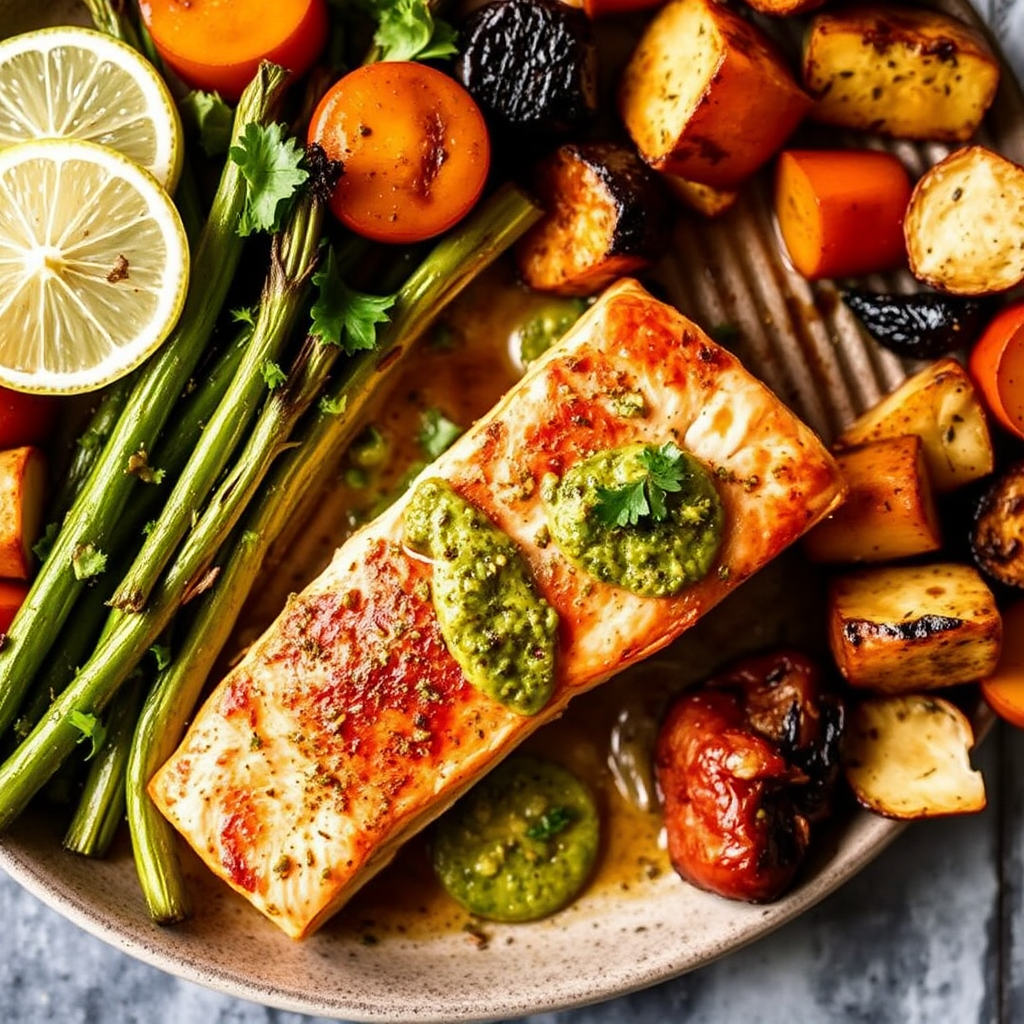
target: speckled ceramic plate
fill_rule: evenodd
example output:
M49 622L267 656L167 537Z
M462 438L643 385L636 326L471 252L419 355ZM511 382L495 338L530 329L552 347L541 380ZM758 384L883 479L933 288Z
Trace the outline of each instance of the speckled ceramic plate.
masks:
M668 979L760 938L820 900L856 873L898 833L897 825L863 813L845 814L819 843L799 885L784 899L767 907L731 903L693 889L666 871L623 889L599 887L553 919L530 925L487 927L485 940L454 929L429 930L415 925L370 936L365 925L343 913L303 944L293 942L194 864L197 914L190 923L161 929L148 921L126 842L106 861L92 862L64 853L53 816L34 810L0 841L0 865L39 897L80 926L131 955L185 978L252 1000L292 1010L346 1019L396 1022L510 1017L602 1000ZM782 265L764 190L753 186L733 213L714 223L681 222L675 258L660 271L664 287L681 309L706 325L728 323L737 326L741 357L825 437L904 377L905 369L895 358L866 343L828 287L813 288ZM689 657L712 666L726 651L755 646L784 634L783 618L768 610L792 607L795 586L786 568L775 566L747 584L687 638ZM1019 161L1024 161L1024 102L1008 74L987 127L991 143ZM73 9L68 0L0 0L0 36L40 23L65 21ZM939 151L901 147L901 155L918 165L935 159ZM955 0L940 5L974 21L970 7Z

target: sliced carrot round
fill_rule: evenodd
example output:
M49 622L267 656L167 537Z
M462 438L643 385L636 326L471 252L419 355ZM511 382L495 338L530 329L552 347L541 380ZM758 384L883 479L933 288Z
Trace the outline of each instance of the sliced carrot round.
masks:
M140 9L145 25L162 60L191 87L220 93L225 99L236 100L254 75L260 62L265 59L280 65L298 75L310 67L326 44L329 28L326 0L187 0L140 0Z
M416 62L386 62L363 66L342 78L325 94L310 123L309 142L319 144L331 159L342 161L344 169L331 199L331 210L351 231L376 240L405 244L429 238L447 230L471 210L483 189L489 168L490 141L482 113L466 90L446 74Z
M969 373L994 417L1008 430L1019 437L1024 437L1024 303L1017 303L1002 310L989 324L971 351L968 362Z
M1014 725L1024 728L1024 599L1005 609L1002 616L1003 631L1002 644L998 665L993 675L981 683L982 696L997 715Z

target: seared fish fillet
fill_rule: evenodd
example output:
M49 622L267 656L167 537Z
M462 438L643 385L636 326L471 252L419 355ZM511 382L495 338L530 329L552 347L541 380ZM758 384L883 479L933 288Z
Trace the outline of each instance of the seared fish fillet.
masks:
M555 693L539 715L522 717L473 688L445 646L429 595L430 563L403 547L403 499L343 544L327 569L286 607L211 695L180 747L150 783L151 796L211 869L294 938L317 929L415 834L536 728L559 714L570 699L665 646L840 502L843 488L837 469L818 439L782 403L691 322L629 280L610 288L561 342L535 363L507 396L429 468L515 540L535 574L538 590L560 615ZM569 563L554 543L537 544L546 521L539 483L546 472L560 474L595 451L636 442L662 444L672 438L713 470L726 517L717 563L706 577L674 597L648 598L596 581ZM623 415L622 394L643 394L645 415Z

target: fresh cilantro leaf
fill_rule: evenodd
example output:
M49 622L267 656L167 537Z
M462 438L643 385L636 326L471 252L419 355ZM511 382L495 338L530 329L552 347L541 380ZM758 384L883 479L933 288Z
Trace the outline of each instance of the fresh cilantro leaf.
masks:
M153 654L156 661L156 666L158 671L162 671L170 665L172 660L170 648L165 645L154 644L150 649Z
M270 360L265 360L261 367L261 372L268 390L274 390L284 384L287 379L287 375L278 364Z
M47 524L43 533L32 547L32 551L41 563L45 561L52 549L53 545L60 530L60 524L54 521Z
M324 261L313 277L313 282L320 291L311 311L313 323L310 331L326 343L338 345L349 355L361 350L372 350L376 345L375 324L389 322L387 312L395 302L395 295L375 296L355 291L346 285L339 272L333 249L329 247Z
M304 153L293 137L285 137L283 128L279 123L263 126L250 123L245 126L238 145L230 147L229 156L239 167L248 185L246 203L238 227L239 235L246 236L258 231L274 232L279 229L288 205L297 190L308 178L308 172L300 166Z
M232 321L238 323L243 323L251 327L255 327L257 311L257 307L238 307L230 310L230 316Z
M361 7L378 23L373 41L380 51L379 59L386 61L397 61L437 59L452 56L457 52L454 43L457 34L450 25L434 18L427 0L363 0Z
M345 410L347 406L347 396L343 396L335 400L323 395L319 400L318 407L321 412L326 415L341 415Z
M636 525L640 519L650 514L650 510L645 493L644 478L634 482L613 488L601 486L597 489L598 502L596 510L599 519L604 525L624 527L630 525Z
M90 760L101 749L106 736L106 727L94 714L82 712L76 709L72 709L67 716L68 723L79 730L81 734L77 742L81 743L88 739L91 743L91 749L85 760Z
M422 449L431 460L435 459L448 449L455 440L464 432L463 428L449 419L437 408L428 408L421 416L421 427L417 440Z
M233 111L218 93L195 90L187 94L180 102L180 107L183 117L198 134L201 147L208 156L218 156L228 152L233 122Z
M72 569L77 580L84 580L103 573L106 569L107 555L92 544L88 543L78 547L72 555Z
M596 509L600 521L608 526L636 525L643 517L650 516L656 521L663 521L669 515L664 495L681 491L686 470L683 461L683 452L670 440L659 447L648 445L639 454L638 461L645 472L642 477L618 487L597 487L598 502Z
M557 806L543 812L538 821L525 830L527 837L537 840L547 840L561 832L572 822L574 815L570 808L562 806Z

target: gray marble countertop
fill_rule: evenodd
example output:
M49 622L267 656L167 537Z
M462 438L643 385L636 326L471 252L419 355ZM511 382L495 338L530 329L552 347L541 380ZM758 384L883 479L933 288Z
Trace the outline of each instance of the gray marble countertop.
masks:
M1000 725L993 732L976 757L989 785L989 807L981 815L915 824L850 884L783 929L698 971L631 996L587 1008L524 1018L530 1024L654 1024L671 1020L688 1024L858 1022L865 1024L945 1024L967 1022L1010 1024L1024 1019L1024 733ZM264 1007L200 987L129 958L65 920L0 873L0 1021L4 1024L135 1024L244 1024L316 1022L322 1020ZM978 4L1019 75L1024 76L1024 0L978 0Z

